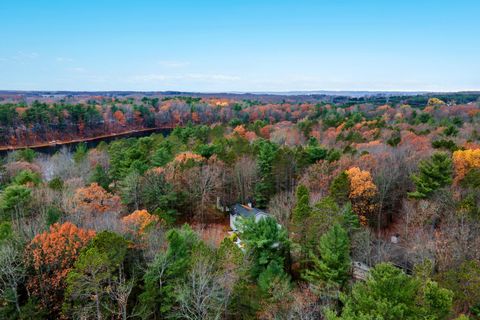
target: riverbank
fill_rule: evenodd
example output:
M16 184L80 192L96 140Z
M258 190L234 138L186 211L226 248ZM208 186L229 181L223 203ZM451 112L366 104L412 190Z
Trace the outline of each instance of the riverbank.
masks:
M57 140L39 144L16 146L4 146L0 147L0 154L4 154L13 151L25 149L32 149L37 151L50 153L51 152L55 152L64 147L73 147L80 143L86 143L88 147L93 147L103 141L108 142L122 138L137 137L146 136L155 133L160 133L167 136L174 128L150 128L131 130L118 133L115 133L86 138L82 138L65 141Z

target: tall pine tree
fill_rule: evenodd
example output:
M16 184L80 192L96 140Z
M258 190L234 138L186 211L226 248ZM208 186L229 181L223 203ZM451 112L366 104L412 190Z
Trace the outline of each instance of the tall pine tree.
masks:
M296 193L296 205L293 210L291 219L292 223L290 228L292 231L292 237L297 245L299 246L299 258L302 268L304 267L308 254L308 239L307 234L309 225L308 220L311 214L312 210L310 206L310 196L309 191L307 187L303 185L298 185Z
M340 224L335 224L326 234L322 235L318 248L319 256L310 251L310 255L312 267L304 272L304 278L316 287L330 287L340 288L344 285L348 278L351 264L351 260L349 255L350 245L347 232L342 228Z
M307 187L303 185L299 185L296 192L296 205L293 210L292 215L292 223L305 223L305 219L309 217L311 212L310 201L310 196L309 191Z
M421 161L419 164L419 170L418 174L412 176L412 179L416 187L416 191L409 193L410 197L421 199L426 198L435 191L450 184L452 181L453 170L451 157L445 153L435 153L430 159Z
M255 196L256 206L260 208L264 208L266 207L271 196L274 192L273 173L272 175L273 163L278 151L278 146L274 144L267 140L261 140L258 144L258 168L260 180L256 185L255 190Z

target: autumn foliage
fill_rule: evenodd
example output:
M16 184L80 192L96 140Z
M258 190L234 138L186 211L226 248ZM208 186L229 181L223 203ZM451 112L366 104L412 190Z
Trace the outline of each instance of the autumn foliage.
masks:
M114 195L108 192L96 183L92 183L91 185L83 188L79 188L76 192L74 198L75 209L76 211L88 214L93 214L109 212L118 212L120 208L120 200L119 196Z
M201 162L206 159L201 156L201 155L188 151L189 152L184 152L180 153L175 157L174 162L178 164L184 164L192 161L193 162Z
M473 149L468 149L466 150L458 150L453 153L453 161L455 176L454 182L457 183L463 180L468 172L472 169L476 169L480 168L480 149L471 150Z
M243 125L239 125L235 127L233 131L240 136L243 137L245 136L246 130L244 126Z
M140 235L144 234L147 228L153 224L159 222L159 218L156 216L151 214L146 210L137 210L133 212L133 213L122 218L122 223L124 224L126 231L135 235Z
M63 99L38 97L41 102L4 102L0 93L0 149L46 143L61 151L53 154L29 150L8 153L0 169L0 251L0 319L89 319L170 318L221 319L225 318L354 319L361 313L348 314L347 301L367 301L362 317L408 318L430 297L434 308L445 304L445 316L427 315L436 319L454 318L456 311L472 314L480 299L474 294L479 291L473 266L462 275L462 264L480 260L480 195L480 94L441 97L444 103L424 95L399 97L379 95L355 98L318 95L299 96L225 95L230 98L170 94L142 97L135 93L109 97L67 96ZM371 292L352 298L351 280L369 278L362 266L374 268L383 262L391 262L400 268L387 268L378 274L390 284L398 281L398 287L386 286L382 302ZM389 312L404 305L391 303L392 295L402 296L406 277L400 269L412 271L411 279L422 290L407 288L411 310L400 315ZM239 208L268 211L268 218L245 219L230 233L229 215ZM62 141L87 141L92 138L103 140L94 148L86 142L73 151L60 146ZM455 292L436 291L433 280ZM448 310L451 296L462 309ZM133 137L112 140L120 132ZM335 307L324 315L323 305ZM378 306L382 313L368 313Z
M352 203L352 208L355 213L359 215L361 223L365 225L369 216L375 211L376 207L374 199L378 192L377 188L372 179L370 172L362 170L357 167L352 167L346 171L350 182L350 192L349 197Z
M124 125L126 124L126 120L123 112L119 110L115 111L113 115L116 120L122 125Z
M96 233L91 230L85 230L77 227L69 222L62 224L53 224L48 231L35 236L26 249L28 262L34 270L34 276L32 276L27 284L28 289L34 294L38 296L46 307L58 308L65 285L64 281L68 273L71 269L80 251Z

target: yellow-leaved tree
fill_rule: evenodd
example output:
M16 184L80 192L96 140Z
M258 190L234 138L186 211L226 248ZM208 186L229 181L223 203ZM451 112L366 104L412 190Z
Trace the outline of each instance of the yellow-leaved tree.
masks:
M143 235L148 227L160 221L159 217L151 214L146 210L137 210L133 212L133 213L122 218L122 222L126 229L126 231L134 235L139 235L139 236Z
M454 182L457 184L463 180L470 170L475 169L480 169L480 149L468 149L466 150L458 150L453 153L453 162L455 175Z
M374 213L376 209L375 197L377 196L378 191L369 171L362 170L357 167L352 167L346 171L350 182L350 191L349 198L352 204L352 210L358 215L362 225L367 225L368 221Z

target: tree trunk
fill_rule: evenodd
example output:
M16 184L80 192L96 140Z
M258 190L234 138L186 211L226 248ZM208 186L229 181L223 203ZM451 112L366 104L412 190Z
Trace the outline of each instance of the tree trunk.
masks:
M14 292L15 306L17 311L20 316L20 312L21 313L19 302L17 288L17 284L15 283L14 287L12 288L13 294Z
M97 320L102 320L102 316L100 310L100 302L99 295L97 290L95 290L95 300L97 316Z

